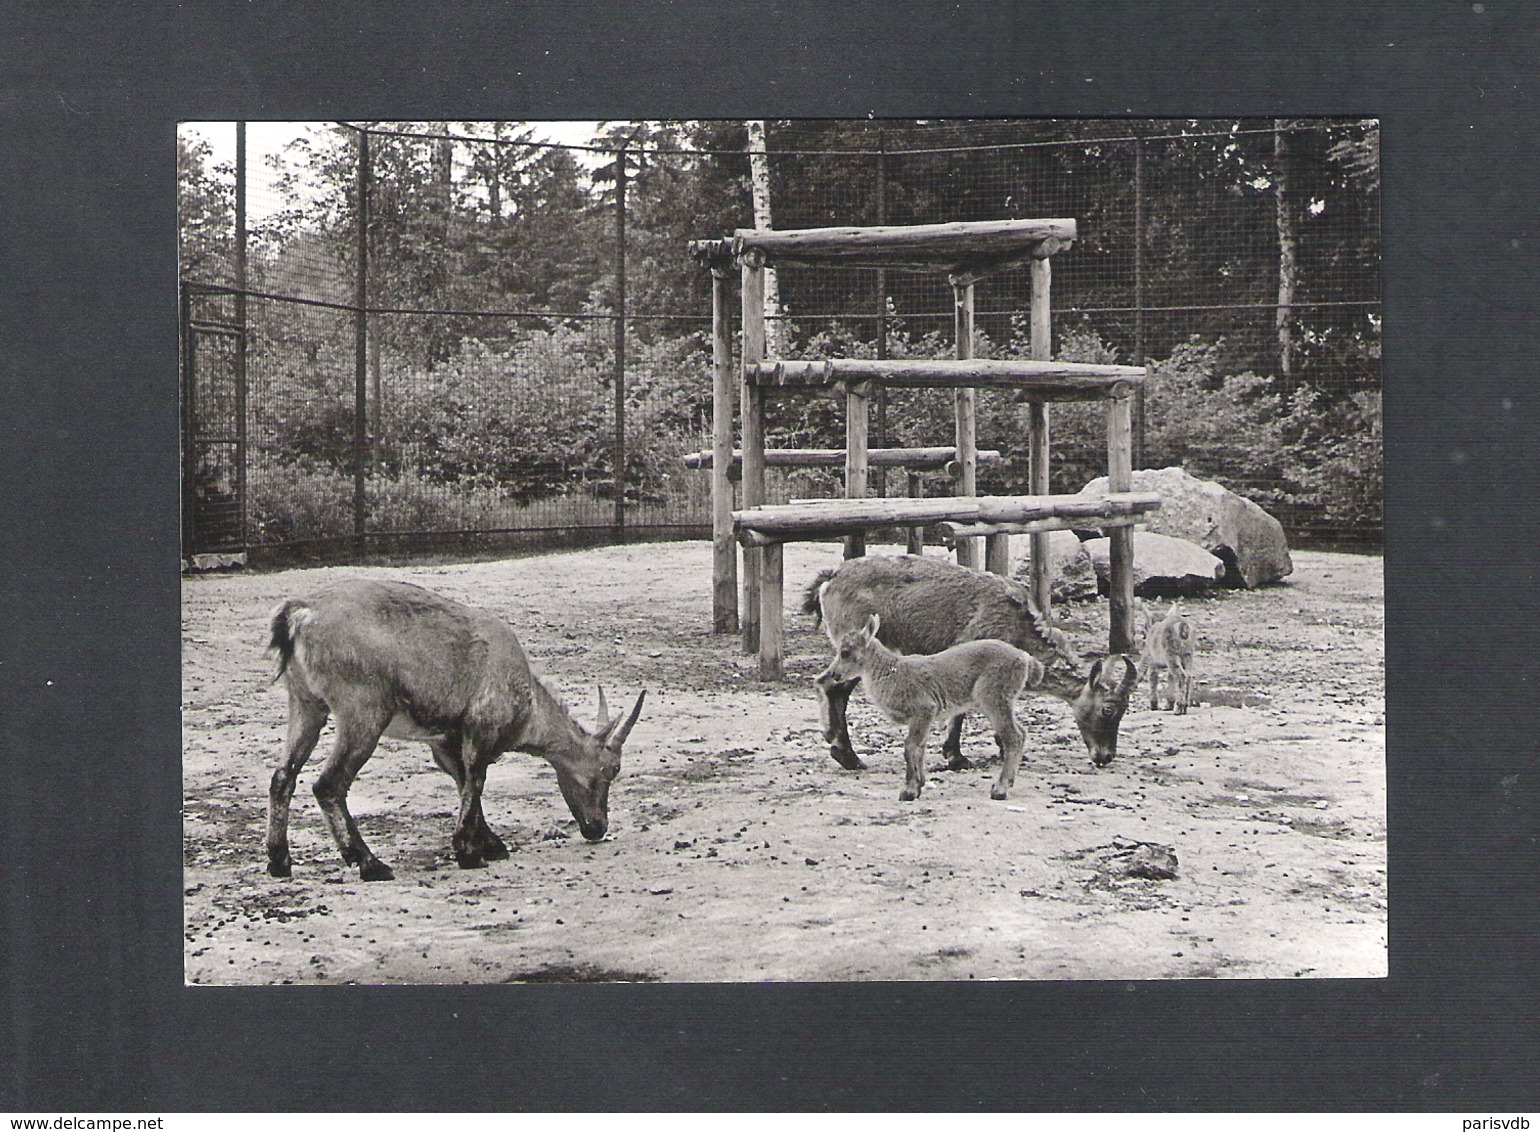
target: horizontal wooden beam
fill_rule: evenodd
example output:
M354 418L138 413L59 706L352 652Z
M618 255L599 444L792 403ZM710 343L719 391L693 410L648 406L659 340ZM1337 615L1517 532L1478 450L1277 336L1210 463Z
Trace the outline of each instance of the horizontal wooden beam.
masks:
M828 359L809 361L762 361L744 365L746 382L761 388L780 390L814 390L865 382L904 388L1012 388L1046 401L1083 401L1113 399L1131 395L1145 380L1145 367L1027 360L947 359Z
M1103 495L1063 495L978 497L978 521L986 523L1021 523L1050 518L1074 518L1093 519L1140 514L1159 509L1161 502L1160 495L1152 493L1126 492Z
M956 457L955 446L916 448L878 448L867 451L871 466L902 467L917 469L944 470ZM765 451L765 465L775 467L843 467L846 459L845 449L784 449ZM684 455L685 467L692 469L711 469L714 463L714 454L709 450ZM1003 459L1000 450L985 450L978 453L979 463L998 463ZM733 467L741 467L742 450L733 450Z
M733 513L734 530L745 545L762 545L767 541L787 541L801 537L860 532L879 526L908 526L938 522L987 523L1021 523L1063 518L1084 526L1109 525L1094 521L1141 514L1160 507L1160 496L1148 493L1114 493L1103 496L1066 495L989 497L842 499L760 507Z
M942 521L935 524L946 543L951 544L959 539L999 535L1025 535L1065 530L1103 529L1136 525L1142 519L1139 514L1113 517L1103 517L1092 520L1083 518L1057 517L1028 522L996 523Z
M757 250L771 263L834 264L844 266L891 267L945 271L964 274L980 265L1001 266L1001 261L1027 256L1042 248L1057 250L1076 238L1076 221L1071 218L1009 220L898 226L813 228L796 230L737 229L732 238L733 253L740 256Z
M950 518L977 519L977 500L952 498L918 499L895 497L852 500L828 500L815 503L773 506L734 512L734 526L741 538L747 532L766 534L782 540L788 535L859 533L872 527L923 524Z

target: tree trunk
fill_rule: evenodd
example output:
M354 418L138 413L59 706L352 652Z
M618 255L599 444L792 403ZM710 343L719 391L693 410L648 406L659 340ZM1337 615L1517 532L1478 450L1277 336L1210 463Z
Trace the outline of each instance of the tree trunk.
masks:
M1288 168L1289 145L1287 132L1288 120L1278 118L1275 122L1274 149L1274 177L1276 220L1279 244L1279 268L1278 293L1275 327L1278 339L1280 372L1286 383L1293 377L1293 340L1292 307L1297 289L1296 233L1292 208L1289 197Z
M488 175L489 209L494 225L502 220L501 167L504 153L502 144L495 144L489 148ZM494 142L501 143L504 132L504 124L500 121L493 123L493 134Z
M434 293L444 305L449 305L448 292L452 277L450 261L450 234L453 167L453 141L448 138L435 138L430 154L430 182L428 188L428 203L433 225L432 234L438 245L430 252L428 276ZM433 361L444 361L450 355L449 340L445 320L437 318L428 321L428 348Z
M770 174L764 120L751 120L747 122L754 227L758 229L773 228L770 192ZM781 310L776 273L773 267L765 270L766 353L773 358L784 357L784 335L780 318Z

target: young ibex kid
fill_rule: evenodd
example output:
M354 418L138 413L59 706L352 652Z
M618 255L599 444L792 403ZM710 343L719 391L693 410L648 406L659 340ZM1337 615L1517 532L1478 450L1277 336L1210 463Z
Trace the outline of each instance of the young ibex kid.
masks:
M1162 669L1167 671L1167 706L1177 714L1185 714L1191 701L1196 634L1191 624L1180 612L1180 603L1173 604L1164 618L1140 601L1138 608L1143 621L1145 640L1138 667L1148 671L1150 679L1150 706L1152 710L1159 710L1159 676Z
M872 701L894 721L909 727L905 746L906 778L900 801L916 800L924 783L924 744L933 724L976 709L988 718L1003 756L999 780L991 787L991 798L1004 800L1015 779L1026 736L1014 716L1014 700L1026 686L1043 682L1045 666L1029 654L999 640L978 640L959 644L932 655L903 656L890 651L878 639L881 618L873 612L862 627L840 638L835 658L817 680L821 688L861 678Z

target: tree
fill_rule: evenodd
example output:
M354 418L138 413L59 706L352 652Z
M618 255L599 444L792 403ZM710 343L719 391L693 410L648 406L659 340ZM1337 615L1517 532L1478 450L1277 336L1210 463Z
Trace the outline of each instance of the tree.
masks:
M760 229L773 229L768 151L764 120L750 120L746 124L751 175L754 227ZM766 321L767 354L771 357L784 357L783 330L780 320L782 311L776 269L767 266L764 271L764 310Z
M1293 211L1294 206L1289 191L1289 123L1285 118L1274 122L1274 163L1273 176L1279 249L1277 309L1275 315L1275 328L1278 339L1279 372L1286 382L1291 378L1293 370L1293 306L1297 285L1297 243Z
M226 164L211 167L212 148L207 140L179 130L177 140L179 267L182 280L233 284L234 206L234 171Z

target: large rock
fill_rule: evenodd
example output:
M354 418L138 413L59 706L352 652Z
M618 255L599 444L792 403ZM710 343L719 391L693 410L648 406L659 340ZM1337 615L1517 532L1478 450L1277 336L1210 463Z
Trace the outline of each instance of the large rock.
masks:
M1213 587L1225 574L1225 564L1216 556L1187 540L1135 530L1133 537L1134 561L1134 594L1139 597L1168 597L1193 595ZM1088 540L1083 547L1104 590L1110 585L1110 537Z
M1292 563L1281 524L1256 504L1211 481L1198 480L1177 466L1156 470L1137 470L1132 473L1132 490L1157 493L1162 497L1161 509L1144 515L1144 527L1150 532L1185 539L1207 549L1226 564L1226 585L1254 588L1292 574ZM1107 494L1107 477L1100 477L1087 484L1080 494Z
M1048 532L1049 548L1048 553L1051 597L1055 602L1096 597L1098 591L1098 578L1090 558L1084 550L1084 545L1074 532L1066 530ZM1030 565L1031 561L1030 546L1031 536L1025 535L1009 535L1013 579L1025 586L1031 586Z

